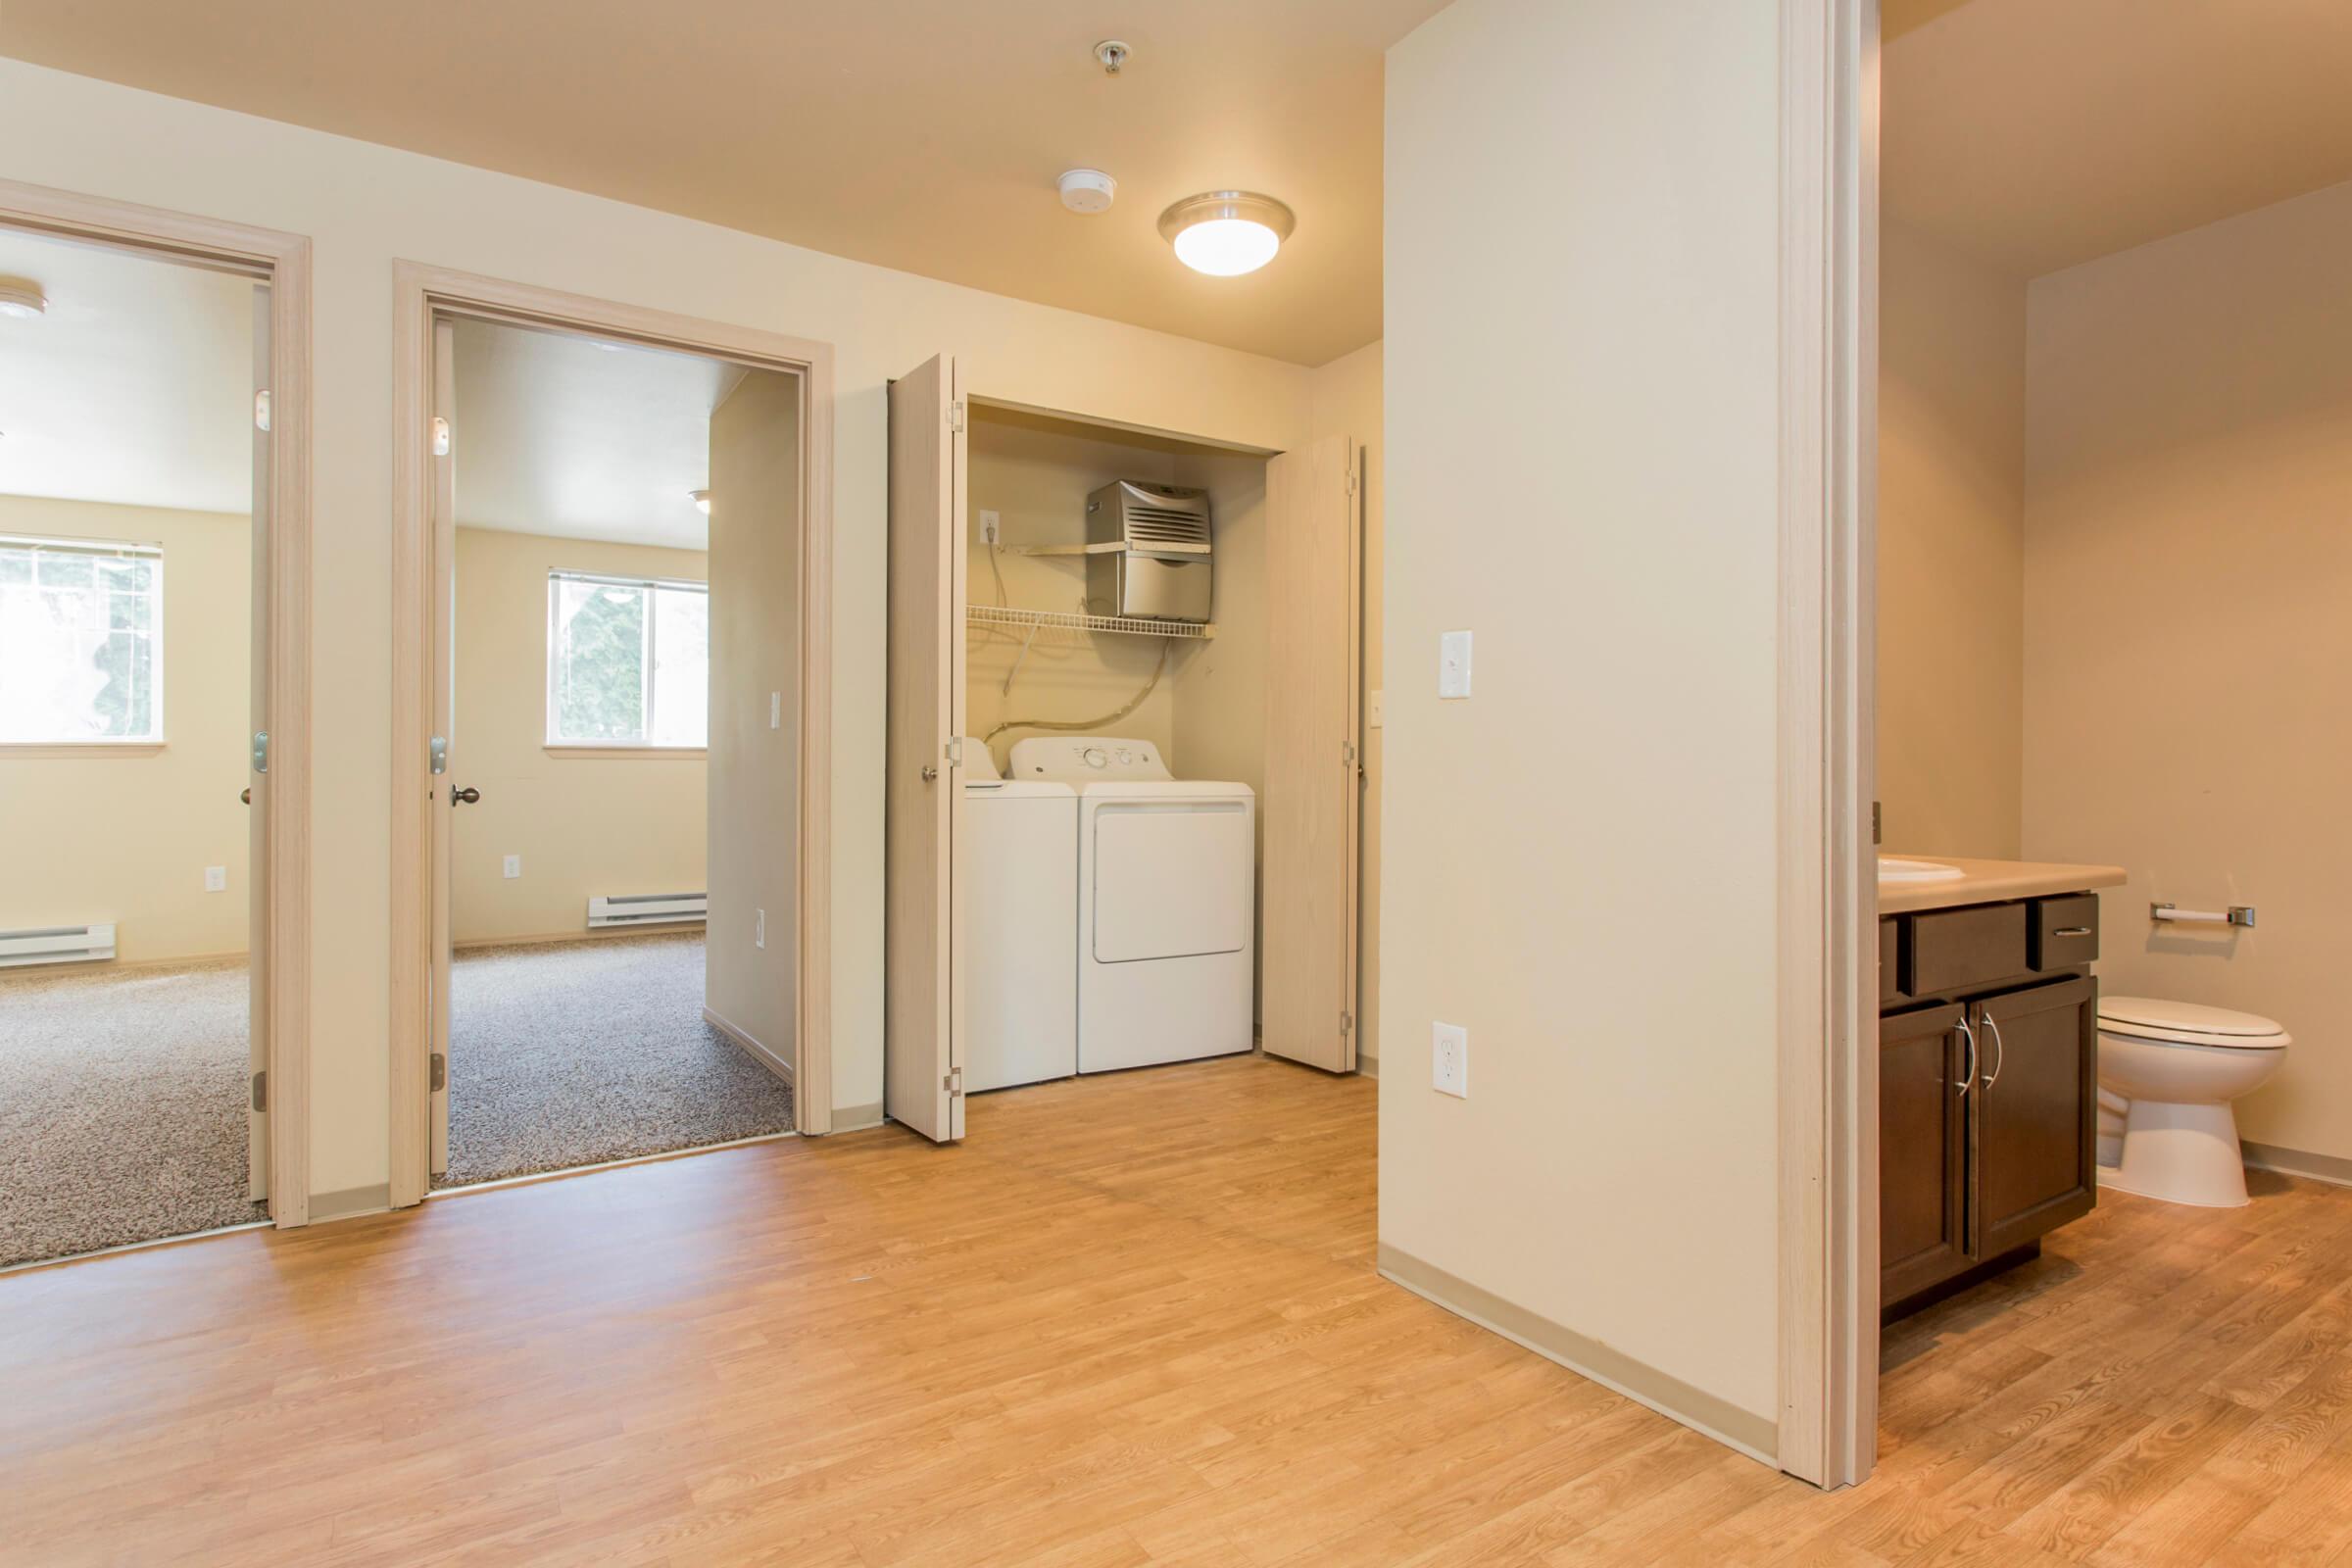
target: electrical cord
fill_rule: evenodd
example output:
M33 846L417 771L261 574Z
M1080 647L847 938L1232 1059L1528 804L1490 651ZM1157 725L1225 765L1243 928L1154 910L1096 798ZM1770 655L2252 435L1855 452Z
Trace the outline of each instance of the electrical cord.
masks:
M1171 644L1162 638L1157 661L1150 680L1128 703L1113 712L1081 721L1056 721L1018 719L1003 721L982 738L985 745L1006 730L1017 728L1063 732L1080 732L1094 730L1127 717L1139 709L1156 687L1165 669Z

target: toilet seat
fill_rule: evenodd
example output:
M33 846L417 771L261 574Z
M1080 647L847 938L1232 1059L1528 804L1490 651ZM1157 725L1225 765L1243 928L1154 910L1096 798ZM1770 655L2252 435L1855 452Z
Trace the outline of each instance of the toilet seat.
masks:
M2152 1042L2236 1050L2282 1050L2291 1043L2283 1028L2274 1020L2254 1014L2193 1004L2127 996L2100 998L2097 1024L2101 1033Z

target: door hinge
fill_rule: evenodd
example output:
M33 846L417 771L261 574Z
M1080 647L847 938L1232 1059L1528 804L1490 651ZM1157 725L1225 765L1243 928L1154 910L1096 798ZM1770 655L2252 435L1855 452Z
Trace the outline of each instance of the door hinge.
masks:
M447 1086L447 1058L444 1053L432 1053L429 1058L429 1090L436 1093L444 1091Z
M430 449L433 456L438 457L448 456L452 449L452 429L449 419L435 416L430 422Z
M963 432L966 427L966 404L961 400L954 400L948 406L948 427L953 432Z
M1353 1020L1350 1012L1343 1010L1340 1015L1340 1031L1344 1036L1351 1033Z
M270 751L270 737L267 731L254 733L251 746L252 768L256 773L267 774L269 770Z
M435 735L428 739L428 760L429 771L432 776L441 776L447 772L449 742L446 737Z
M963 764L963 738L959 735L948 739L943 748L943 759L951 768L960 768Z
M267 1070L253 1072L251 1076L251 1095L250 1102L252 1110L256 1112L264 1112L268 1111Z
M943 1089L950 1095L963 1095L961 1080L961 1067L953 1067L943 1078Z
M267 389L260 389L254 395L254 426L259 432L268 433L271 430L272 417L271 393Z
M1871 819L1872 823L1872 842L1875 847L1883 844L1882 814L1882 803L1875 800L1872 804Z
M1357 492L1358 478L1356 471L1352 466L1348 469L1346 476L1346 493L1351 496Z
M1357 749L1354 742L1342 742L1343 763L1353 764L1357 760Z

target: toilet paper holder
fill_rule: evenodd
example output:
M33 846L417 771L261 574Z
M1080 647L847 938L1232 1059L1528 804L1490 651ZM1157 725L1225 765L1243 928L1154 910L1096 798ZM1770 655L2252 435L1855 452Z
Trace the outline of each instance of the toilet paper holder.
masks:
M2151 904L2151 919L2157 921L2189 921L2227 923L2230 925L2250 929L2256 926L2256 907L2249 906L2230 906L2224 911L2182 909L2171 903L2160 902Z

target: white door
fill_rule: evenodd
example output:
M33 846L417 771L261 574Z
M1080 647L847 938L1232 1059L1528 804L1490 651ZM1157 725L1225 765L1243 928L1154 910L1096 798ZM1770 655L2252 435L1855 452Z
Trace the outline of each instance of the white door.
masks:
M961 920L962 788L959 763L965 708L964 647L966 446L962 399L953 359L936 358L892 384L889 391L888 637L886 796L886 1112L936 1143L963 1136Z
M1266 1052L1333 1071L1353 1071L1356 1065L1357 906L1359 813L1360 554L1358 450L1350 438L1329 437L1268 464L1267 601L1283 608L1269 627L1263 809L1264 877L1262 1039Z
M441 740L443 762L432 777L428 857L430 871L430 1051L427 1080L430 1092L429 1173L436 1178L447 1171L449 1158L449 1048L451 1024L451 821L459 784L453 771L464 755L454 730L455 540L456 402L454 321L437 317L432 333L432 416L428 428L433 457L430 514L432 677L431 685L432 734Z
M259 283L253 289L252 319L251 588L249 645L249 775L244 797L251 808L248 819L249 968L249 1200L260 1201L269 1198L269 1133L266 1075L270 1033L269 992L269 798L264 736L268 733L271 439L268 416L271 368L271 289Z

